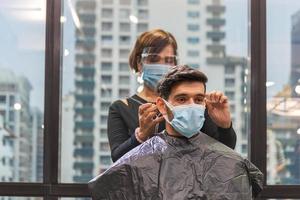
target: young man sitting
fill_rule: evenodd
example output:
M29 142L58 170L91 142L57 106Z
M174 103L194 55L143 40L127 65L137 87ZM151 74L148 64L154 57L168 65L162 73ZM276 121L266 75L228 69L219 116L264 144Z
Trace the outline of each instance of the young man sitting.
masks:
M92 180L89 184L94 199L124 199L139 200L148 199L181 200L185 199L242 200L251 199L261 191L262 187L263 175L254 165L226 146L209 136L200 132L205 119L204 114L206 107L212 119L227 123L231 123L227 97L217 92L210 95L205 95L207 78L203 73L187 66L176 66L171 69L161 81L157 89L160 96L156 101L159 113L165 117L166 129L162 132L157 134L123 156L106 171ZM153 117L153 113L149 113L149 117Z

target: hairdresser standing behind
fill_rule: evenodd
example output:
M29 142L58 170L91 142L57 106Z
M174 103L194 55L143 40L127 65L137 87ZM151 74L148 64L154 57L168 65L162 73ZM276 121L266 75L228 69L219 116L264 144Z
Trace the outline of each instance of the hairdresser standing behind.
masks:
M160 132L165 129L164 120L163 116L159 115L158 109L154 102L158 96L156 92L156 87L158 82L171 66L177 65L177 42L172 34L160 29L155 29L143 33L138 37L129 59L130 68L140 75L144 83L142 91L128 98L116 101L109 107L108 124L108 137L110 145L112 159L114 162L126 153L132 149L145 141L156 133ZM205 112L205 122L201 131L206 134L216 139L234 150L236 143L236 134L232 127L231 119L225 119L222 112L217 112L221 109L214 109L211 105ZM216 101L226 98L221 92L213 92L208 95L209 100Z

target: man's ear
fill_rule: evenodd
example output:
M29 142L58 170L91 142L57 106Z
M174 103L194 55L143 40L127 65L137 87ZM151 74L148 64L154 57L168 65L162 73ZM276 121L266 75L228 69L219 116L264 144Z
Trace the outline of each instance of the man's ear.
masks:
M166 107L164 102L162 98L160 97L159 96L156 100L156 104L159 111L162 115L166 115L167 113Z

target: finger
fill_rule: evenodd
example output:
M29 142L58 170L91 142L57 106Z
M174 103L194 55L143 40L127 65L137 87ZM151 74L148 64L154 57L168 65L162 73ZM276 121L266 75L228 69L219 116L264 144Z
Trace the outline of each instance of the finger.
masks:
M222 98L223 93L219 92L217 92L214 94L214 98L215 102L220 102L221 96Z
M210 102L215 103L219 103L221 98L223 95L223 93L218 91L214 91L206 95L206 99Z
M151 106L153 104L149 103L144 103L146 104L143 104L139 106L139 110L143 111L144 110Z
M156 106L157 105L153 105L155 106L146 109L143 114L144 115L146 116L150 114L148 113L155 112L156 112L157 114L158 110Z
M153 111L149 113L145 118L145 122L147 123L151 123L156 115L158 115L156 114L158 113Z
M150 112L156 110L157 110L157 105L153 104L152 105L151 107L146 110Z
M228 101L228 97L224 95L223 95L220 100L220 103L227 103Z
M216 92L215 92L211 94L211 101L215 103L216 101Z
M213 109L212 102L208 100L205 100L206 106L206 107L208 110L208 111Z
M213 101L215 103L219 102L220 95L219 97L220 93L221 92L215 92L211 94L211 101Z
M139 109L139 114L138 112L139 116L140 121L141 120L145 120L145 119L147 116L149 112L147 112L147 109L152 105L149 104L144 106L142 105L143 106L142 109Z
M144 103L146 104L141 104L143 105L139 106L139 114L142 115L146 109L150 107L152 104L150 103Z
M140 123L145 124L143 125L148 127L153 125L152 124L153 119L156 115L156 113L152 112L154 113L151 113L147 115L145 115L145 114L141 116L139 120L140 120Z
M212 99L215 92L216 91L212 91L212 92L206 94L206 99L210 101L214 100Z
M214 103L214 100L210 99L213 97L207 97L209 98L205 98L205 102L208 103Z
M156 124L159 123L163 121L164 121L164 117L162 116L156 118L152 121Z

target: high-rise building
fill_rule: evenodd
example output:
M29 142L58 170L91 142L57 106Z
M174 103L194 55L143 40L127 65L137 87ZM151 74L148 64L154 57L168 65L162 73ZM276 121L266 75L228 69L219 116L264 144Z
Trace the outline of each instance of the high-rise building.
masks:
M5 126L8 130L14 134L16 138L14 144L14 154L15 158L14 167L14 181L31 181L32 173L32 154L31 150L32 146L32 134L29 103L30 101L30 92L32 88L28 80L24 77L20 77L16 76L13 72L5 68L1 68L0 81L0 113L3 117Z
M219 75L224 76L223 72L225 61L225 47L224 43L225 35L225 8L223 0L208 0L204 1L196 0L187 0L183 1L179 0L164 0L163 5L160 0L151 0L149 3L149 10L151 10L151 14L149 16L149 29L158 28L162 28L172 33L176 38L178 43L180 63L189 65L195 68L200 69L206 73L210 79ZM222 78L211 81L208 84L208 88L212 88L216 89L220 86L224 85Z
M138 33L148 29L147 16L147 7L141 0L137 5L128 0L120 1L107 0L99 1L87 1L79 0L76 4L76 10L82 27L76 31L76 64L74 120L74 161L73 168L75 171L74 182L85 182L89 180L96 174L105 169L111 164L110 151L107 136L107 122L108 108L111 102L119 98L123 98L130 95L136 91L136 80L130 71L128 65L128 58L132 45ZM141 19L140 23L136 25L131 23L129 17L137 8L141 8L138 14Z
M75 7L80 23L76 28L75 57L75 95L74 118L74 162L73 167L75 175L72 181L79 182L87 182L95 175L104 170L111 164L110 151L107 136L107 122L108 108L111 102L135 93L138 86L135 76L130 72L128 64L128 56L137 36L141 33L150 29L161 28L172 33L178 41L180 62L202 70L209 76L208 91L213 89L224 91L232 101L231 108L234 119L239 119L244 112L243 108L246 89L242 88L245 84L244 80L247 64L244 58L227 57L224 44L225 34L224 28L225 24L225 7L222 0L208 0L204 1L196 0L164 0L163 4L160 0L124 0L120 1L110 0L77 0ZM241 131L246 131L245 124L236 120L235 129L241 142L247 143L247 137L242 135ZM238 150L242 151L242 146L239 142ZM245 152L248 146L243 146Z
M239 57L225 56L224 61L223 75L224 77L222 85L224 87L220 90L228 97L229 101L230 110L233 126L237 136L237 140L235 150L241 154L246 157L248 154L248 146L249 136L248 134L250 130L249 125L250 118L249 111L250 106L249 102L250 96L250 80L249 75L250 77L248 66L249 68L249 64L246 58ZM214 78L210 81L214 82Z
M15 138L13 133L12 133L4 127L4 123L3 118L4 117L0 116L0 150L1 148L0 155L0 178L1 182L12 182L14 177L14 172L13 168L14 162L14 146Z
M43 113L37 108L30 108L30 92L32 88L30 83L27 78L15 75L12 71L5 68L1 68L0 83L0 115L2 123L1 130L6 130L9 134L13 136L13 140L6 136L2 143L13 147L12 158L9 162L9 166L13 172L12 180L7 180L5 181L36 182L42 182L43 178Z
M74 152L74 142L83 141L84 141L84 139L90 137L88 136L76 136L76 140L74 140L74 134L73 130L74 126L74 102L75 104L74 94L70 93L71 94L66 94L62 99L62 115L61 134L61 142L60 147L61 151L61 173L60 177L62 182L70 183L73 182L73 176L76 181L75 173L73 168L74 158L73 154Z
M300 56L299 58L300 52L300 11L298 11L292 16L292 20L291 39L291 67L290 80L290 84L292 91L292 96L295 97L300 97ZM297 88L297 93L296 90L296 86Z
M32 141L32 165L31 163L32 169L32 181L35 182L43 182L43 160L44 136L43 113L37 108L32 108L31 111L31 121Z

